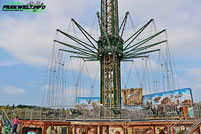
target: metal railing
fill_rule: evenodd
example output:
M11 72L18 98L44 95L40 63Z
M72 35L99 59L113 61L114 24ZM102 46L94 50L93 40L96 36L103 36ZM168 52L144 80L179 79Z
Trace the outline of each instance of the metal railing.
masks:
M194 129L198 127L198 126L201 122L201 117L196 123L191 126L188 130L183 133L186 134L187 134L194 130Z
M182 116L178 122L171 126L168 132L170 134L174 131L176 131L175 128L178 127L176 128L180 127L184 127L182 128L184 129L180 130L180 134L181 132L183 133L188 133L188 130L193 129L191 128L196 127L196 124L200 121L201 117L201 102L197 103L193 104L193 105L192 109L188 111L185 115ZM193 125L188 127L188 128L183 126L182 122L186 120L190 120L195 121L195 125L194 123ZM193 118L190 118L189 115L193 115Z
M3 109L2 112L2 118L4 121L8 121L11 127L13 127L12 120L13 119L8 117L10 116L8 116L6 111ZM5 119L4 117L5 114Z
M124 107L120 108L116 107L115 108L111 107L104 107L101 105L78 105L58 107L54 107L30 109L24 109L4 110L0 110L2 114L2 119L6 120L9 119L13 119L16 115L18 116L20 120L39 120L46 121L44 120L56 121L79 120L79 121L84 120L82 121L91 120L122 120L126 121L141 120L168 120L177 121L169 130L168 132L171 133L171 130L175 130L175 132L184 132L191 129L191 128L196 127L196 124L201 117L201 101L200 103L184 105L185 104L173 105L141 105L141 107ZM187 114L184 115L184 111L181 109L185 108L189 108ZM185 124L186 119L187 120L193 121L190 123L188 124ZM194 126L192 126L192 123L193 122L195 122ZM182 127L184 126L185 128Z
M1 116L1 120L3 124L1 124L1 131L2 129L4 133L8 133L11 134L12 133L13 123L12 125L12 120L15 116L15 115L14 111L12 111L8 109L2 109L0 110Z
M18 115L19 119L24 120L61 120L80 119L84 120L89 119L116 119L137 120L146 120L144 119L151 120L184 120L179 117L183 114L182 107L186 107L188 106L186 105L151 105L153 106L147 105L143 105L140 107L122 107L121 109L116 107L115 108L109 107L104 107L100 105L93 106L91 105L76 105L76 106L54 107L45 108L29 109L16 109L12 111L9 112L8 117L8 118L12 118L16 115ZM195 109L197 108L195 106L201 105L199 104L191 104L187 107L191 107L193 109L187 114L192 113L190 117L189 115L188 118L193 120L197 118L201 117L201 112L200 108Z

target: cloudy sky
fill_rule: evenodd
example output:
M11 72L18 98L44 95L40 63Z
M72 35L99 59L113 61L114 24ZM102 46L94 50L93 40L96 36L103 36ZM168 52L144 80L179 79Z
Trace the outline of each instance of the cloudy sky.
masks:
M46 70L48 62L48 58L52 47L52 43L55 38L56 28L67 29L70 18L74 18L86 24L91 24L95 16L96 12L100 10L100 0L59 0L55 1L45 0L42 1L46 6L46 10L40 13L18 12L6 12L0 11L0 104L29 104L42 105L43 91L44 83L46 76ZM201 0L123 0L119 0L119 8L120 16L123 16L126 11L129 11L134 23L137 24L148 20L154 18L158 29L167 29L168 35L168 39L176 64L181 88L191 87L193 93L194 101L201 101L200 97L201 85L201 15ZM28 0L0 0L0 7L9 2L17 2L28 3Z

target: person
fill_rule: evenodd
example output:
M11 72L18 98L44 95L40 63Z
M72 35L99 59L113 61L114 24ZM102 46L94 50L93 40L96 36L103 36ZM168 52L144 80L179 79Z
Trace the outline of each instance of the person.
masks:
M13 130L14 128L13 132L16 133L17 133L17 127L19 123L19 121L18 116L15 116L17 117L12 120L13 126Z
M9 134L10 130L10 125L9 121L4 121L4 134Z

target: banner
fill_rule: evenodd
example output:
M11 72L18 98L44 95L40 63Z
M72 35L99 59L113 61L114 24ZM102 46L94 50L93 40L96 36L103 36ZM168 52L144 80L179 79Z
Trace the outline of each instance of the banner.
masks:
M142 103L142 88L132 88L128 89L122 89L123 104L126 105L130 106L141 105Z
M93 103L100 104L100 97L76 97L76 104L79 105L85 104L86 105L93 105Z
M122 106L126 105L127 106L135 106L142 104L147 105L145 104L160 105L168 105L183 104L187 105L193 103L192 93L190 88L187 88L162 92L151 94L143 95L142 97L142 88L133 88L129 89L122 89L122 95L121 102L123 99ZM81 105L79 104L83 104L92 105L93 103L100 104L100 97L76 97L76 104Z
M184 104L191 104L193 102L192 93L190 88L183 88L185 89L181 89L169 91L157 93L145 95L143 95L143 104L161 105L167 105Z

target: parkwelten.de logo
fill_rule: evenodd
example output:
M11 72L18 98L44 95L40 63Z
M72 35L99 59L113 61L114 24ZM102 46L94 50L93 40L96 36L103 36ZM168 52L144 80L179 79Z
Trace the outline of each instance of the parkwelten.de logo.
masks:
M35 3L31 1L32 2L30 2L26 4L16 2L8 3L4 4L2 8L2 11L22 11L31 12L35 13L42 12L45 10L46 6L45 7L44 3L40 3L39 1L35 2Z

